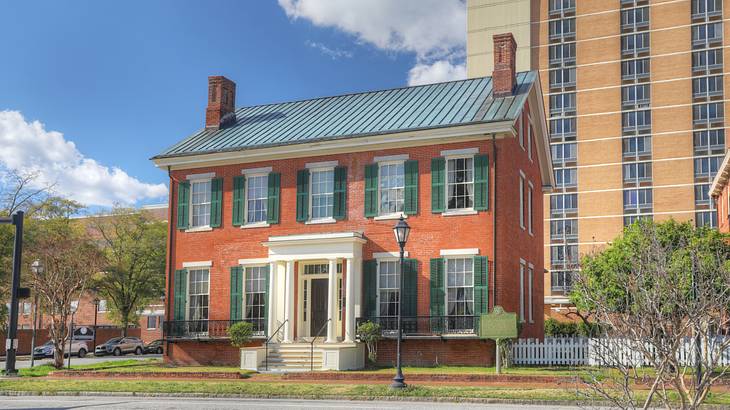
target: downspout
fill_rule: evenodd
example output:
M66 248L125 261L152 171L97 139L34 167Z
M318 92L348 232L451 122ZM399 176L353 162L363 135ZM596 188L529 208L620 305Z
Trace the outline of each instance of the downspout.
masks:
M496 290L497 284L497 192L498 188L497 181L497 157L496 134L492 132L492 141L493 163L494 194L492 214L493 224L493 230L492 234L493 242L493 275L492 298L492 307L497 306Z
M166 356L170 357L170 351L169 353L170 343L166 333L166 329L170 320L171 314L171 292L173 265L173 260L172 256L174 247L173 245L174 235L173 207L174 189L175 184L173 182L171 171L171 167L167 166L168 175L170 183L170 193L168 201L168 236L169 240L168 257L167 287L166 300L165 298L166 308L166 316L165 325L163 328L163 338L166 342L165 353Z

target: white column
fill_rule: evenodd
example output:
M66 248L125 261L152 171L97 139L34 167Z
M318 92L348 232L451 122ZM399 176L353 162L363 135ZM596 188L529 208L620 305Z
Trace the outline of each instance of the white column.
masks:
M283 342L290 343L293 341L294 317L294 261L286 261L285 284L285 320L288 320L284 326L284 337Z
M345 335L344 342L353 342L355 338L355 303L354 298L356 273L354 269L353 258L346 258L346 269L345 312Z
M275 307L277 302L276 299L276 282L278 263L272 261L269 265L269 280L268 299L267 314L268 318L267 323L267 338L276 330L276 311Z
M329 259L329 266L328 295L328 316L329 320L327 328L327 337L326 342L331 343L337 342L336 327L337 301L337 263L336 259Z

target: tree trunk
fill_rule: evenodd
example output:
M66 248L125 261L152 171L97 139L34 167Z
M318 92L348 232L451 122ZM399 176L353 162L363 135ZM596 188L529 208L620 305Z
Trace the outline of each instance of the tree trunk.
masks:
M54 368L59 369L63 368L64 360L64 351L61 347L56 347L54 350Z

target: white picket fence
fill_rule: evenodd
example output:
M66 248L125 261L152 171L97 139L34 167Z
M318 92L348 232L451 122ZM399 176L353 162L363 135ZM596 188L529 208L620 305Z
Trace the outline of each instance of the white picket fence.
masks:
M594 339L581 337L573 338L546 338L542 341L535 339L520 339L512 345L512 362L517 365L577 366L612 366L619 363L632 366L647 366L651 364L634 345L622 339ZM680 363L687 364L693 364L695 351L693 339L686 338L679 350L678 354ZM713 346L703 346L704 354L713 354L717 356L716 362L718 366L730 366L730 348L721 353ZM713 345L720 345L726 336L718 336L715 340Z

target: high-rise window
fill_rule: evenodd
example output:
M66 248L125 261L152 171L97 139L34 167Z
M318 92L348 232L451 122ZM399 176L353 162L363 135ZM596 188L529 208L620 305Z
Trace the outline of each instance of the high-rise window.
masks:
M718 153L720 154L724 153L725 147L725 140L724 129L715 129L711 130L694 131L694 148L695 154L701 154Z
M622 113L622 126L624 132L637 132L646 131L650 130L651 126L651 110L642 110L640 111L634 111L626 112Z
M722 121L724 118L724 104L720 102L715 102L713 103L701 104L697 104L693 105L693 122L696 124L700 124L709 122L713 122Z
M722 15L722 0L692 0L691 5L691 9L693 18L703 17L706 18L712 16Z
M652 190L651 188L644 188L640 189L630 189L624 190L624 211L644 211L652 208L653 201Z
M624 183L637 183L651 180L652 174L652 166L651 162L638 162L634 163L627 163L623 164L623 179Z
M719 96L723 94L723 80L722 75L703 77L693 79L693 97L698 98L707 98L713 96Z
M561 144L555 144L551 145L552 159L553 164L562 164L568 162L572 162L576 160L577 156L577 143L563 143Z
M576 83L576 70L573 66L572 68L563 68L550 70L549 75L550 88L561 88L574 87Z
M554 139L556 138L567 141L571 141L575 140L576 130L576 118L559 118L557 119L550 119L550 130L551 138Z
M622 61L622 79L627 80L634 80L641 79L649 77L650 69L650 62L649 58L645 58L641 59L635 59L626 61Z
M639 108L644 107L649 105L650 97L650 86L646 83L641 85L631 85L622 87L622 106L624 107Z
M723 58L722 49L712 49L708 50L696 51L692 53L692 66L693 72L709 71L722 68Z
M556 94L550 95L550 113L554 115L557 114L564 114L570 112L575 112L576 108L576 95L573 91L573 93L566 93Z
M550 235L551 239L556 240L576 239L578 231L578 223L577 219L562 219L558 220L552 220L550 223Z
M712 22L714 23L703 24L692 26L692 42L694 46L698 46L702 45L707 46L712 43L722 41L722 35L723 26L722 22Z
M714 178L718 170L723 159L723 156L713 156L709 157L695 158L694 163L695 177L705 177L710 179Z
M576 54L576 43L563 43L549 46L549 60L550 64L555 64L568 65L575 62Z
M553 20L549 22L549 39L556 39L574 37L575 35L575 18L569 18L565 19Z
M631 136L629 137L624 137L622 143L623 141L623 154L625 157L630 156L634 156L647 155L651 153L651 136Z
M649 6L646 7L642 7L623 10L621 12L621 25L622 29L629 29L636 30L649 27Z
M577 211L577 194L555 194L550 196L551 215L555 216L560 216L567 213L573 213Z
M621 37L621 47L622 55L636 55L648 51L650 45L649 34L647 31L642 33L638 33L625 35Z
M554 170L554 174L556 183L556 188L559 189L573 187L577 185L577 168L563 168Z

